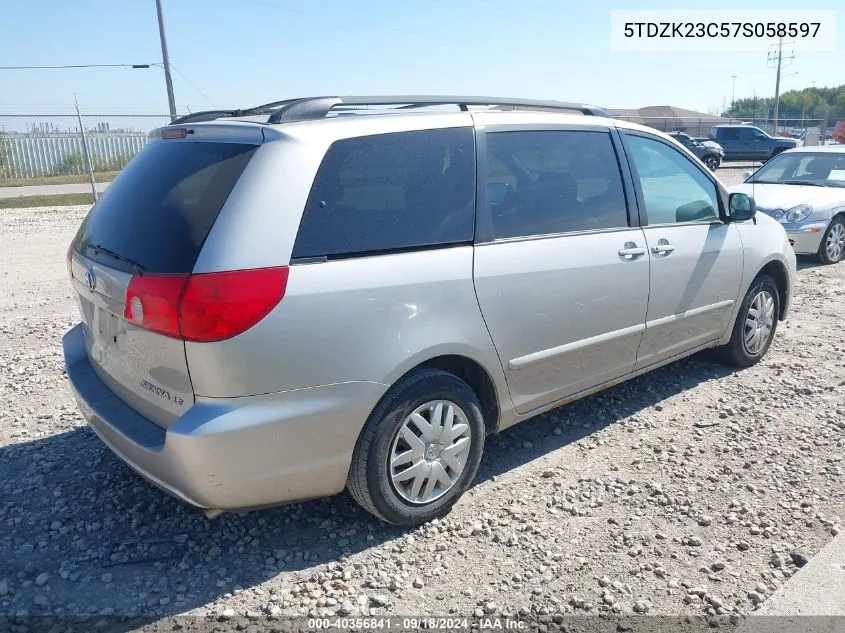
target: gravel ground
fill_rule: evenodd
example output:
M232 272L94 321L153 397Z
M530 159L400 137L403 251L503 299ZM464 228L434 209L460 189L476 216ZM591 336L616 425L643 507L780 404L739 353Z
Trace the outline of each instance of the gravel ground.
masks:
M773 347L760 366L734 373L701 354L490 437L477 484L446 519L412 531L383 526L361 510L346 496L210 520L148 485L113 456L80 419L63 373L60 336L77 320L64 266L64 253L85 208L58 209L11 210L0 213L0 398L0 615L44 614L136 615L151 623L171 614L208 614L246 628L248 616L320 614L539 615L558 621L570 614L747 615L841 529L845 508L842 449L845 444L845 344L840 329L845 307L845 265L826 267L800 261L799 283L790 320L780 325ZM728 183L733 173L725 168L718 175Z
M743 180L742 174L748 171L754 171L760 166L759 163L734 161L736 162L726 163L715 172L715 175L722 181L725 186L730 187L736 185L741 184Z

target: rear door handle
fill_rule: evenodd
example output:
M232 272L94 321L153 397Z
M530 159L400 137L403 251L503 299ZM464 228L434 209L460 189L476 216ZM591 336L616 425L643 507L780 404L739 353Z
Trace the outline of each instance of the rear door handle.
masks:
M619 256L628 259L633 259L639 256L643 255L647 252L645 248L639 247L633 242L626 242L625 247L617 252Z
M651 248L651 251L656 254L665 254L670 253L675 250L675 247L667 242L665 243L659 243Z

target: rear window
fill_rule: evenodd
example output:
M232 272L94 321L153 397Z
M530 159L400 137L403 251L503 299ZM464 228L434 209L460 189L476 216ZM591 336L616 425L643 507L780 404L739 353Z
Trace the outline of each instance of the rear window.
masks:
M475 171L474 138L471 127L372 135L339 141L331 146L319 169L306 204L292 254L292 259L340 257L468 242L473 239Z
M184 274L192 271L204 242L223 205L256 149L257 145L209 142L161 141L150 142L124 169L107 189L81 226L73 244L78 251L106 265L126 269L128 265L104 252L109 251L135 263L148 273L165 273Z

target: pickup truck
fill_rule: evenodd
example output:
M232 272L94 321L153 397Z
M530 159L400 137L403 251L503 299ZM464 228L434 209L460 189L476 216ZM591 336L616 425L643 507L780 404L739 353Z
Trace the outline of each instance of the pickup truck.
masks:
M724 160L759 160L764 162L783 151L797 147L800 143L796 139L785 137L775 137L771 136L759 128L751 125L719 125L711 128L709 136L723 147L725 154Z

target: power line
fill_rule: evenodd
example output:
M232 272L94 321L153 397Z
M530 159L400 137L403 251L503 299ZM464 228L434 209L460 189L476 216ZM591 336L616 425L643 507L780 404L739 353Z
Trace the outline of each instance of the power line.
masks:
M171 62L170 66L177 74L181 76L184 81L191 87L195 90L204 98L206 102L210 104L211 102L210 98L199 88L181 71ZM153 66L162 67L164 65L155 63Z
M51 65L39 66L35 65L23 66L0 66L0 70L28 70L51 69L108 68L118 68L147 69L153 67L164 69L164 64L153 62L146 64L89 64L67 65ZM209 97L199 88L181 71L171 63L170 67L179 74L186 83L195 90L208 102L210 102Z
M154 64L78 64L76 65L45 65L41 66L37 65L23 66L0 66L0 70L28 70L51 69L67 69L90 68L109 68L120 67L138 69L144 69L149 68Z

